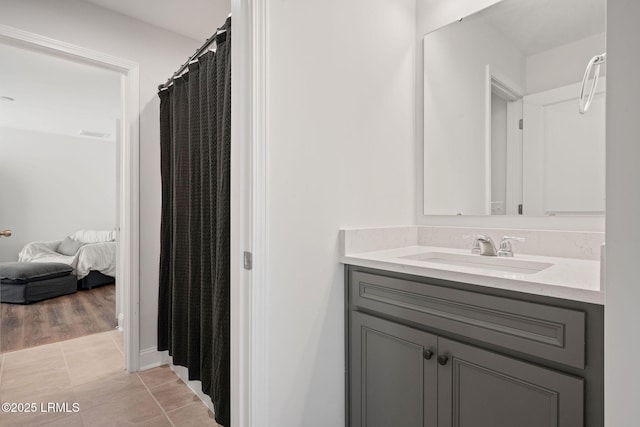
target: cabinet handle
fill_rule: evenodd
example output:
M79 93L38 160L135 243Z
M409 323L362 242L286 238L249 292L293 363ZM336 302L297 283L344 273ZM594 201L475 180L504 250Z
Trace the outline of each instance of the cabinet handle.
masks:
M425 350L423 354L425 359L428 360L430 360L432 358L433 354L434 353L430 350Z
M448 360L448 356L438 356L437 358L438 364L442 365L443 366L447 364Z

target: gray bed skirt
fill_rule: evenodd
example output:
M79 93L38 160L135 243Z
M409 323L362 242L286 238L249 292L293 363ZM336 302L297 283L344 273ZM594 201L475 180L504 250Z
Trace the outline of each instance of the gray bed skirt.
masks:
M115 283L115 277L105 275L98 271L92 270L89 274L82 279L78 280L78 290L83 289L88 290L103 285Z

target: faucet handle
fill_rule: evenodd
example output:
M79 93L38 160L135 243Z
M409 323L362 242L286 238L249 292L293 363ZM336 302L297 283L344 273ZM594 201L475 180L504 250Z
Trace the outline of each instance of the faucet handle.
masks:
M473 234L469 235L462 235L463 239L468 240L472 240L472 244L471 253L474 254L480 254L481 250L480 243L478 239L478 235L476 234Z
M525 238L520 237L508 236L503 236L498 253L498 256L513 257L513 253L511 243L511 241L525 241Z
M479 254L481 253L481 249L480 242L477 238L475 240L474 238L473 244L471 249L471 253L474 254Z

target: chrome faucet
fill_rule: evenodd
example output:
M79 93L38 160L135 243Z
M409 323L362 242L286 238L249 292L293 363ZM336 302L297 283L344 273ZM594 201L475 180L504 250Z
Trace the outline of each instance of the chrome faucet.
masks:
M475 236L474 244L472 248L472 253L478 253L484 256L497 256L497 250L495 245L492 239L488 236L480 234L480 235Z

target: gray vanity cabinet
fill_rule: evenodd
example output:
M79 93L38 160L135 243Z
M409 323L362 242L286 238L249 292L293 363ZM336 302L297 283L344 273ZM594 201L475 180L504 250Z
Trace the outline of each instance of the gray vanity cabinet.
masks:
M582 379L447 339L439 338L438 353L440 358L447 357L446 363L438 366L438 426L535 427L583 426L583 393L584 383Z
M482 290L475 286L348 266L346 319L347 325L347 424L352 427L601 427L603 420L603 354L601 350L603 314L601 306L500 291Z
M394 426L413 427L435 427L437 423L437 366L436 362L437 340L435 335L382 319L359 313L352 313L352 340L351 363L352 369L351 426L386 427Z
M383 319L354 311L351 321L351 426L382 427L396 426L409 427L453 426L522 427L583 426L583 380L578 378L454 341Z

